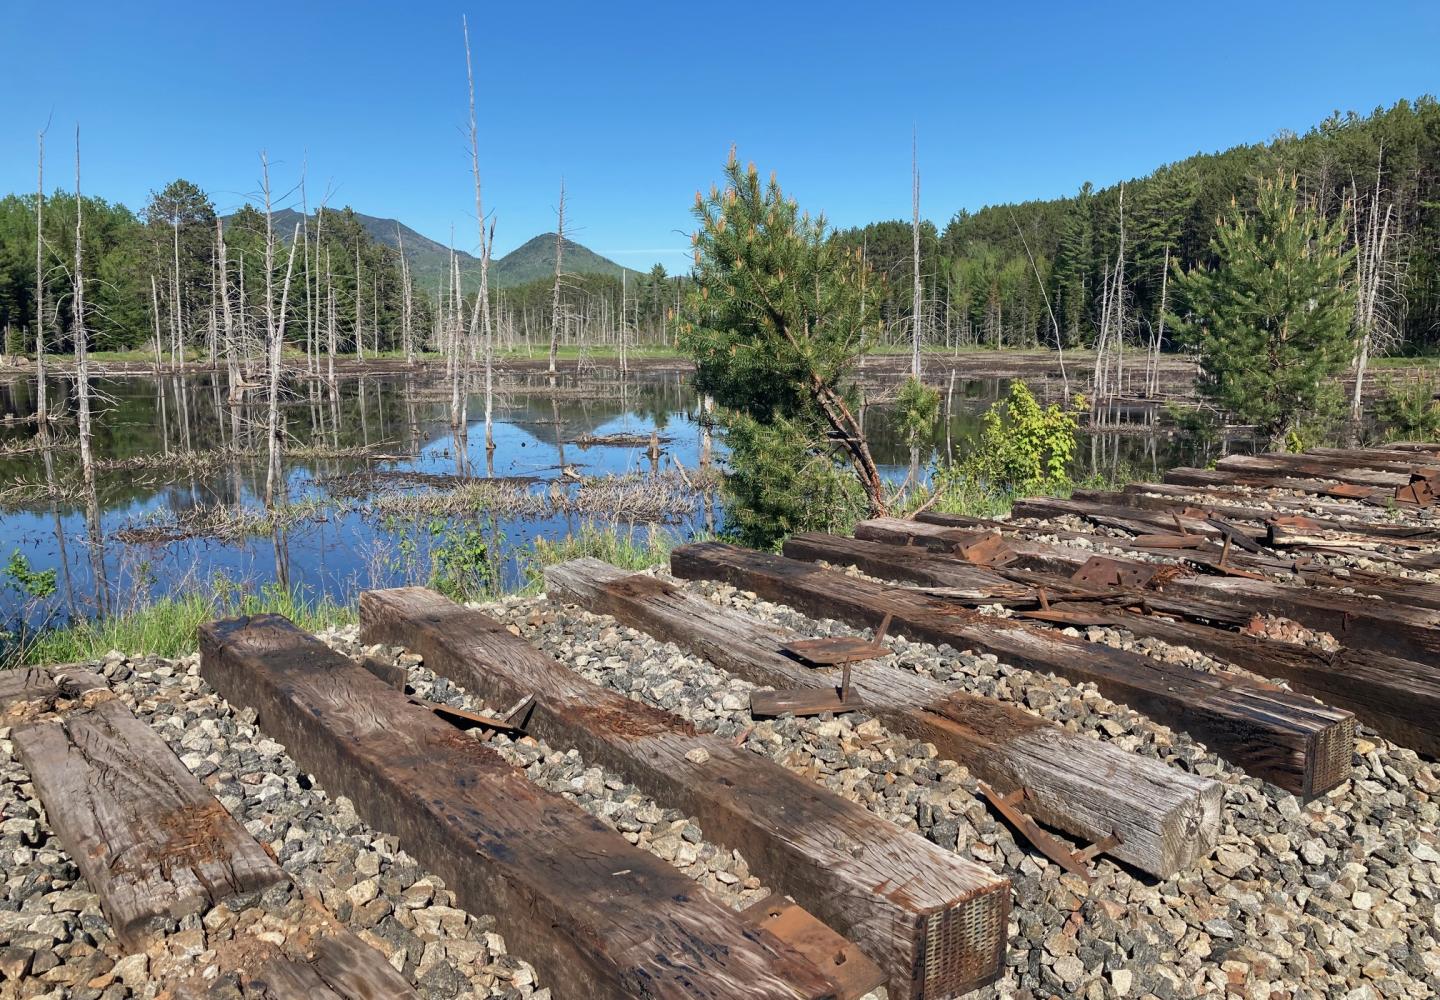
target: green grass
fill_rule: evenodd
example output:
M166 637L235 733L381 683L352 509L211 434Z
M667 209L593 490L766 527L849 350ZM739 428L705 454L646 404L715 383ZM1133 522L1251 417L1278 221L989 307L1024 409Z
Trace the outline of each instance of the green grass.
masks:
M1385 356L1371 358L1369 363L1372 367L1382 369L1425 368L1440 367L1440 355L1421 355L1419 356Z
M543 588L543 569L547 566L584 557L597 558L623 569L638 571L657 564L668 563L671 550L680 542L673 533L652 525L645 533L622 532L613 527L603 528L586 525L576 534L569 534L556 540L537 538L526 571L527 580L519 592L529 594L539 593Z
M149 655L173 659L196 651L196 631L201 624L215 619L268 612L283 615L310 632L356 621L356 607L273 584L257 587L217 577L203 590L166 598L100 619L87 619L21 636L0 637L0 667L100 660L113 649L132 656ZM518 587L486 593L457 595L463 599L494 599L509 593L532 595L543 591L543 568L556 563L587 556L602 559L624 569L638 571L666 561L680 539L660 527L632 533L615 527L587 527L556 540L537 538L525 564L523 581Z
M196 631L201 624L219 618L268 612L284 615L309 632L355 621L355 609L273 585L262 586L258 592L247 592L237 584L221 581L207 592L164 598L142 607L98 619L86 619L24 637L0 659L5 666L81 662L100 659L113 649L131 655L153 655L175 659L197 649Z

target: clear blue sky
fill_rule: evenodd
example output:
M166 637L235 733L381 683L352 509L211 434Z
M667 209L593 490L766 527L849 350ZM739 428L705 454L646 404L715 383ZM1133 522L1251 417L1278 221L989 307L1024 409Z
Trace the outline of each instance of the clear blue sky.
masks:
M51 117L49 177L67 184L74 124L82 124L85 189L140 209L149 190L181 175L207 189L223 212L236 207L258 189L258 152L269 150L278 187L294 183L306 159L312 204L329 184L332 204L401 219L431 237L470 249L476 241L465 140L466 100L460 16L468 13L476 52L487 210L497 212L499 253L553 227L556 192L563 173L576 240L632 266L684 268L693 192L716 181L729 144L839 226L910 215L910 129L919 129L923 214L941 224L960 207L1069 193L1087 179L1103 185L1192 153L1266 139L1280 129L1304 130L1336 108L1361 110L1440 89L1440 3L1141 3L731 3L726 5L526 2L481 5L431 2L272 3L0 0L5 47L0 100L0 191L33 189L35 131Z

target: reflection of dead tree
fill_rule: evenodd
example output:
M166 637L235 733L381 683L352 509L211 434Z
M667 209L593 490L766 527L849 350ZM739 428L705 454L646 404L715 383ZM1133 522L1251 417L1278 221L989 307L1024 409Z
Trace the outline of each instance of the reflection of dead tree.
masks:
M86 312L83 274L83 204L81 188L80 128L76 125L75 190L76 215L72 305L76 364L76 388L78 400L78 431L86 507L87 529L99 612L103 614L108 604L108 589L105 574L103 541L96 490L95 467L91 445L91 395L89 382L88 333L85 322Z
M1370 356L1384 354L1397 338L1392 312L1400 296L1403 262L1396 250L1399 232L1392 232L1392 221L1397 222L1393 201L1382 204L1383 147L1377 162L1376 186L1368 196L1362 213L1357 185L1352 181L1353 230L1356 242L1356 268L1357 292L1354 319L1356 338L1355 379L1351 403L1351 420L1357 427L1362 415L1363 383Z

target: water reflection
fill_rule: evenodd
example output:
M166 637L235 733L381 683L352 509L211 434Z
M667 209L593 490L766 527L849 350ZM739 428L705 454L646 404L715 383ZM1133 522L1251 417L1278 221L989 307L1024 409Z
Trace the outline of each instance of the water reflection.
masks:
M403 373L293 382L284 395L286 442L281 489L293 505L312 504L314 515L247 532L234 513L264 508L266 427L262 391L231 395L221 375L119 377L94 379L97 482L93 496L83 491L73 422L61 420L50 430L19 421L0 425L0 483L54 484L51 495L9 500L0 515L0 559L18 551L35 571L56 570L56 594L36 605L12 585L0 597L0 623L24 613L32 624L127 607L223 577L255 588L272 582L346 600L362 587L396 585L428 559L439 522L463 521L485 536L498 554L496 569L506 584L521 578L533 539L572 533L594 520L644 530L654 518L682 537L723 528L723 512L714 494L700 490L689 507L663 502L605 511L544 501L572 495L585 476L632 475L684 482L724 462L723 444L700 416L707 407L676 372L630 375L597 368L580 379L513 376L497 380L492 448L487 448L482 417L452 429L448 383ZM924 475L932 461L962 460L981 430L981 414L1009 385L1004 379L952 380L941 399L945 413L929 446L911 451L886 405L866 405L862 418L881 472L893 482ZM376 491L403 492L398 476L431 483L469 477L504 481L536 502L511 500L492 514L410 513L403 504L379 505L362 490L336 505L333 483L354 485L360 472L372 477ZM1077 473L1121 473L1136 466L1154 472L1196 458L1171 438L1154 434L1114 433L1089 439L1077 455ZM0 384L0 412L26 414L33 408L34 383L20 379ZM59 378L49 383L51 407L73 413L73 385ZM222 526L225 530L126 533L127 528L198 523ZM625 434L624 444L576 443ZM483 414L484 400L468 400L468 413Z

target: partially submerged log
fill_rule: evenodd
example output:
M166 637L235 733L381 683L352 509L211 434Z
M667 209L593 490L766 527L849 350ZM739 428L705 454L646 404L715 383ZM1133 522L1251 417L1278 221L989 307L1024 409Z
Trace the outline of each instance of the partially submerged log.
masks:
M180 762L158 734L134 716L93 674L56 676L37 670L28 672L29 695L41 697L22 704L10 690L9 717L33 717L16 725L12 733L17 757L25 764L52 828L96 895L117 938L130 950L142 950L159 923L203 912L223 899L285 881L287 876L267 853ZM48 692L41 677L51 680Z
M532 959L545 983L562 996L616 998L636 996L717 1000L832 997L836 983L793 951L747 927L742 918L657 857L628 843L579 807L537 787L493 751L410 702L393 688L277 615L260 615L206 624L199 629L203 676L233 704L257 708L260 724L333 794L348 795L370 826L396 834L404 848L453 887L461 904L474 912L494 912L510 945Z
M1219 675L1175 667L1141 656L968 610L955 602L907 588L881 585L809 564L717 543L699 543L675 549L671 568L678 577L720 579L816 616L842 619L856 625L872 626L885 614L892 615L892 631L923 641L991 653L1011 665L1094 683L1105 695L1206 742L1212 750L1258 776L1309 800L1349 778L1354 722L1353 716L1268 685L1254 683L1233 674Z
M526 731L554 746L578 749L584 759L614 770L658 801L697 817L708 839L741 852L760 877L854 942L886 971L895 996L955 996L991 981L1002 973L1010 883L769 761L724 740L696 734L692 726L677 717L590 682L515 635L497 621L425 588L367 591L360 596L363 641L404 646L423 657L426 667L488 701L507 703L528 694L535 696Z
M1092 843L1116 833L1122 842L1105 853L1164 879L1209 853L1217 836L1221 793L1219 785L1096 740L1074 735L1019 707L947 688L939 682L872 661L851 663L851 683L871 715L895 732L934 744L941 755L963 762L971 772L1006 793L1022 787L1030 791L1028 808L1042 821ZM546 568L549 593L667 641L755 684L781 688L818 686L833 682L833 675L803 666L781 650L796 635L646 575L631 575L595 559L582 559Z

